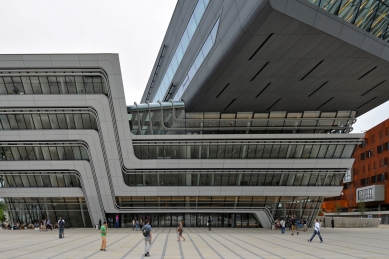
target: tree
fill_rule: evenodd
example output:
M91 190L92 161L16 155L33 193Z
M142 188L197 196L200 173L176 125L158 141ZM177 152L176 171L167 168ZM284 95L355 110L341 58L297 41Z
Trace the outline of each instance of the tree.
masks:
M335 212L338 217L339 215L342 211L342 209L341 205L337 202L335 202Z
M361 216L363 216L367 209L366 210L366 206L363 200L361 200L358 204L358 211L360 212Z
M6 208L5 204L2 202L0 202L0 221L3 222L6 220L5 212Z

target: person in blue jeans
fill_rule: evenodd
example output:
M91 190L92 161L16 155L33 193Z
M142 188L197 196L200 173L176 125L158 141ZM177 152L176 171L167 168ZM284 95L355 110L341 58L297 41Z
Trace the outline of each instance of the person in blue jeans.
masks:
M285 220L282 219L280 222L281 229L281 233L284 234L285 232L285 223L286 225Z
M58 219L59 233L59 238L63 238L64 236L64 232L65 222L62 218L61 216L59 220Z
M312 242L313 238L317 235L316 234L318 235L320 239L320 243L324 242L323 241L323 240L320 233L320 224L316 218L315 221L314 232L311 238L307 240L310 242Z

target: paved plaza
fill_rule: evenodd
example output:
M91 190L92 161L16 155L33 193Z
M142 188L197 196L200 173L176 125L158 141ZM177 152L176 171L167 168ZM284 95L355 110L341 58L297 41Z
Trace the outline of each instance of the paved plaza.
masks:
M291 236L289 230L283 235L277 230L260 229L214 228L210 232L205 228L185 228L183 234L187 241L176 242L175 228L153 228L153 243L150 253L152 258L286 258L389 258L388 242L389 238L389 228L385 226L373 229L322 229L323 243L316 236L311 244L306 240L312 235L312 230ZM143 258L143 252L144 246L143 237L140 231L136 232L131 229L114 229L110 228L107 237L107 252L99 251L101 239L97 230L91 229L65 229L65 239L58 239L58 230L43 232L32 230L0 230L1 239L0 246L0 258Z

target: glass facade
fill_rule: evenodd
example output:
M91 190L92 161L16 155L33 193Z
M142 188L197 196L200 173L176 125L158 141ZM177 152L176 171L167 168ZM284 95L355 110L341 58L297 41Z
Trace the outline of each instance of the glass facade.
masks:
M27 172L19 172L15 173L5 172L0 172L0 187L7 188L18 187L77 187L81 188L81 185L78 174L71 173L47 172L33 172L35 173Z
M108 93L107 85L103 76L74 76L70 75L62 76L16 76L12 75L6 76L0 73L0 94L103 94L107 95Z
M51 144L43 143L39 144L34 143L29 145L21 146L11 146L0 144L0 160L8 161L29 160L89 160L89 158L87 150L85 146L74 144L69 144L65 145L61 144Z
M389 2L386 0L307 0L310 2L354 25L388 42L389 40L389 32L388 28L389 22Z
M164 209L177 210L188 209L199 210L203 209L226 210L226 213L232 214L237 209L249 209L254 211L257 208L266 208L270 211L271 215L274 219L279 218L287 218L291 216L301 217L305 217L310 225L316 215L318 207L319 209L324 198L320 197L294 196L177 196L154 196L122 197L116 197L116 201L119 206L123 208L136 209ZM163 219L164 215L177 215L178 213L159 214L159 219L153 221L152 217L158 218L158 214L130 214L129 218L136 217L140 218L141 215L149 216L153 226L170 226L175 223L170 223ZM191 214L181 214L186 226L199 226L195 220L190 219L190 224L188 218ZM210 213L192 213L195 215L210 215ZM128 220L127 224L131 224ZM201 224L200 226L205 226Z
M170 86L173 78L182 60L182 59L186 52L194 34L210 1L211 0L198 0L195 8L190 18L186 28L177 47L175 51L168 67L160 84L157 89L157 92L154 98L154 103L158 100L162 100Z
M174 96L174 101L180 101L183 94L190 83L191 82L204 61L215 43L219 25L220 19L221 18L218 18L210 33L196 57L186 76L184 78L177 91Z
M213 221L211 227L229 227L229 218L233 222L232 224L235 228L239 227L243 228L250 227L262 227L260 223L254 216L253 214L247 213L161 213L157 214L149 213L130 213L126 214L123 214L123 218L121 227L127 227L132 228L132 219L142 219L143 223L148 218L151 222L152 227L177 227L180 221L184 221L184 227L206 227L208 219L211 218ZM114 227L114 223L109 223L109 227ZM108 215L107 218L112 218L113 216Z
M130 186L340 186L344 173L328 173L324 172L318 173L310 171L308 172L292 172L286 173L281 172L275 173L269 173L261 172L251 173L221 172L210 172L203 171L187 173L171 172L146 173L142 171L140 172L123 174L125 183Z
M243 112L233 113L207 112L186 112L183 102L164 102L160 104L155 103L145 104L140 104L126 107L131 131L135 135L167 135L190 134L256 134L279 133L348 133L352 131L352 126L355 122L356 111L321 112L317 111L293 112L279 111L264 113Z
M62 217L65 221L65 228L74 227L92 227L92 223L90 217L84 197L52 198L54 197L40 198L27 197L25 198L4 198L7 205L7 212L10 217L10 222L15 224L19 222L27 227L31 224L39 223L43 219L50 219L53 225Z
M23 112L24 113L15 113L7 112L7 114L0 114L0 130L39 129L92 129L97 130L98 128L96 118L93 114L89 112L81 113L67 113L56 111L52 111L49 113L31 113L31 114Z
M272 144L266 143L244 143L236 141L231 143L224 143L210 142L211 143L198 142L134 142L134 152L136 157L140 159L321 159L344 158L351 158L356 144L317 143L313 143L301 144L295 143L291 144L285 143Z

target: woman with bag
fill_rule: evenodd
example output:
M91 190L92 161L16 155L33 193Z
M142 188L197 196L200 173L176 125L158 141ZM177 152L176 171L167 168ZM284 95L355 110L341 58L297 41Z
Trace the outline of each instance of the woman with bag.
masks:
M183 230L183 226L184 222L182 220L177 228L177 239L178 237L177 241L180 242L181 237L185 242L185 238L182 236Z

